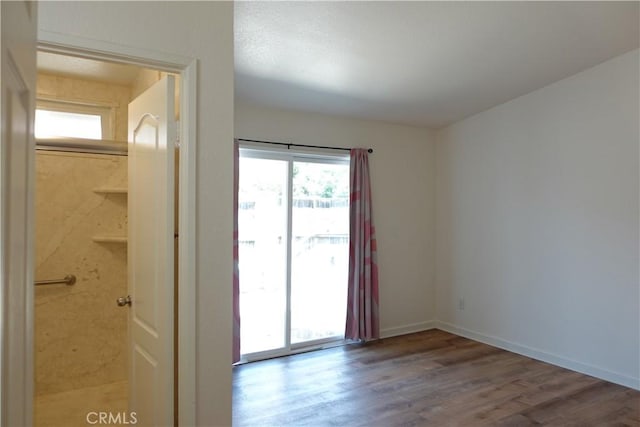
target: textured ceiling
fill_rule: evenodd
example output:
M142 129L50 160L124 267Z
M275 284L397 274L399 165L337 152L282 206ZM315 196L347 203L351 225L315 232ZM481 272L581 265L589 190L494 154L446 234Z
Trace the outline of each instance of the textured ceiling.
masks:
M235 48L236 98L242 101L276 107L386 121L438 128L527 93L638 47L640 39L639 26L640 2L235 2Z

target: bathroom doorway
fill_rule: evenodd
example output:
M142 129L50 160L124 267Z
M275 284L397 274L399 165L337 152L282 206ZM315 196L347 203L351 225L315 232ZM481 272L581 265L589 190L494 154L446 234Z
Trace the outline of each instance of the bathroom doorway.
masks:
M35 276L37 283L34 294L34 371L35 375L34 426L64 425L87 425L92 412L108 412L125 424L133 422L128 403L129 395L128 282L128 159L127 152L128 104L167 73L133 66L40 52L38 59L36 134L37 140L35 194ZM71 276L67 283L51 283ZM174 251L177 256L177 239L173 239ZM172 189L177 203L177 185ZM176 156L175 169L177 179L178 161Z

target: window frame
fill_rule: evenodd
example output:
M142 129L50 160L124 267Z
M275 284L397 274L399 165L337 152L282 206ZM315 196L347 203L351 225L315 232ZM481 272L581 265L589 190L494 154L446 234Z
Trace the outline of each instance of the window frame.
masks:
M92 103L88 103L46 98L38 98L36 101L36 110L40 110L87 115L100 116L101 120L101 140L115 140L115 107L108 104ZM62 137L60 134L58 137Z
M272 349L240 354L239 364L268 359L274 357L287 356L310 351L340 346L352 341L344 338L344 335L337 335L306 341L293 343L291 339L291 328L292 322L291 303L292 281L291 275L292 261L292 245L291 241L293 218L293 163L298 162L315 163L350 166L350 152L338 151L330 149L307 149L303 147L276 147L255 144L239 143L239 158L246 158L287 161L286 208L286 231L287 235L286 262L287 269L286 278L286 309L284 326L285 330L285 342L283 347Z

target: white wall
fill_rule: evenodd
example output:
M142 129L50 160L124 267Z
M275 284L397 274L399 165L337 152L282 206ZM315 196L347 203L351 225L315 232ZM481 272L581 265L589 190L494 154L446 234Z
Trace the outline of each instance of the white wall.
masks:
M382 329L388 335L426 326L434 317L434 258L438 259L438 317L448 325L532 349L581 369L629 383L638 382L638 127L638 52L614 60L456 124L442 132L438 151L438 252L434 257L435 162L432 133L416 128L243 106L238 107L235 136L311 144L372 147L371 164L380 261ZM39 27L43 30L199 58L198 182L197 205L198 356L197 425L231 425L231 275L233 91L233 11L231 2L40 2ZM465 296L465 311L455 310L458 295Z
M377 232L380 279L380 303L381 333L386 336L426 329L431 326L435 313L434 299L435 201L435 150L432 132L424 129L369 121L332 117L318 114L288 111L247 105L236 102L235 121L235 136L241 138L289 142L301 144L346 147L370 147L375 151L370 156L373 208L373 217Z
M452 125L439 133L437 148L437 316L444 328L636 388L640 386L639 247L639 58L637 50ZM458 308L459 298L464 298L464 310Z
M233 83L233 2L40 2L39 7L39 29L133 47L191 57L199 59L198 136L197 169L197 304L195 308L197 319L196 337L197 343L197 425L231 425L231 343L232 199Z

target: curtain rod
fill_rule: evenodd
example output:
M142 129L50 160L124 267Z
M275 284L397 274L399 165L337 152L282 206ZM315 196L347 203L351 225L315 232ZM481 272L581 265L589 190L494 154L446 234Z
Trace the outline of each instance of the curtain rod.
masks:
M269 141L237 138L238 141L250 142L271 144L276 145L287 146L288 150L291 147L320 148L318 149L331 149L335 150L350 151L352 148L334 147L326 146L308 145L289 143ZM367 153L373 153L373 149L369 148Z

